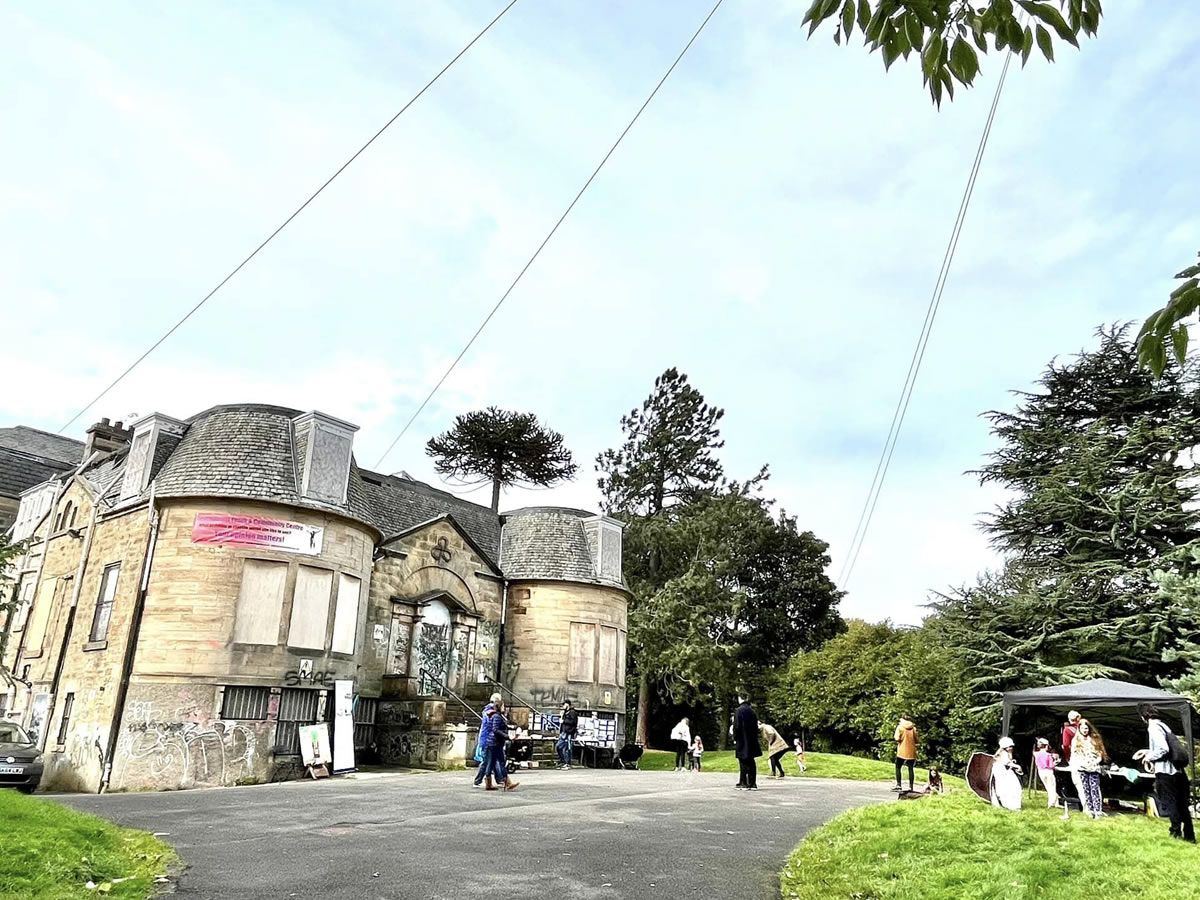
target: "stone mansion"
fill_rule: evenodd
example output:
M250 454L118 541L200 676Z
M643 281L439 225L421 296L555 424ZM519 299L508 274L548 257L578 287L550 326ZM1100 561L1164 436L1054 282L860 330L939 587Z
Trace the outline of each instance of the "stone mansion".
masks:
M156 413L124 427L104 420L89 429L78 460L22 491L11 536L28 544L12 575L15 607L1 619L0 660L15 678L0 687L0 717L25 724L45 751L47 788L83 791L169 788L261 782L297 775L300 725L333 720L333 680L353 680L355 754L389 764L436 767L460 765L473 753L478 721L470 711L502 684L519 716L536 720L570 697L591 722L595 741L618 748L624 732L627 599L621 568L622 523L574 509L535 507L500 514L411 479L361 470L352 455L356 426L324 414L264 405L220 405L183 420Z

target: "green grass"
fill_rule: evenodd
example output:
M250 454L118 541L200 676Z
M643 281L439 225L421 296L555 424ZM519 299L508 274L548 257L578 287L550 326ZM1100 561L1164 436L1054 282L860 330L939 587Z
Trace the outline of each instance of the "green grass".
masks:
M812 833L794 853L780 876L784 900L891 900L898 897L907 900L1078 900L1082 898L1169 898L1200 897L1200 849L1168 838L1168 822L1137 815L1114 815L1094 822L1077 813L1064 823L1056 810L1032 807L1016 813L991 808L971 793L961 792L909 802L896 802L852 810Z
M864 781L894 781L894 764L878 760L835 754L807 752L805 756L807 768L803 775L798 774L793 753L784 757L783 767L789 777L833 778ZM703 772L738 773L738 763L732 751L706 751L703 757ZM671 751L646 750L641 760L641 768L656 771L670 771L674 769L675 754ZM944 781L948 787L965 787L965 781L945 774ZM766 756L758 758L759 773L765 776L771 770ZM918 786L923 785L926 776L924 770L917 770Z
M22 795L12 790L0 790L0 900L67 900L78 897L146 898L151 894L154 878L164 873L176 857L170 847L145 832L119 827L102 819L77 812L47 800ZM89 879L100 886L111 884L107 893L85 888ZM112 884L113 879L131 879Z

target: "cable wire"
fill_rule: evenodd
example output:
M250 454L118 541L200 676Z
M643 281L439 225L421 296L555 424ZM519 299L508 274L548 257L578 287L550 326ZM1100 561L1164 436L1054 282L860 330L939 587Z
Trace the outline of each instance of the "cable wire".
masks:
M519 0L512 0L425 84L422 88L348 159L314 192L209 292L86 405L77 412L57 431L61 433L73 424L105 396L198 311L228 282L234 277L368 148L512 8Z
M838 580L839 587L843 590L847 588L863 545L881 493L913 392L940 304L966 216L1012 58L1011 51L1005 59L952 231L935 284L902 390L894 411L887 438L882 451L850 545L850 549Z
M533 264L617 148L701 33L725 0L718 0L620 134L559 218L465 345L380 457L376 465L377 469L406 433L510 295L527 271Z

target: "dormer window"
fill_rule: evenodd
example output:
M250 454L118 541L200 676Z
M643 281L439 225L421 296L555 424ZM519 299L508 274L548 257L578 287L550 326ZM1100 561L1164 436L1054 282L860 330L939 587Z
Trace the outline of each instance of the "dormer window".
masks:
M594 516L583 520L583 528L597 576L605 580L617 583L622 582L622 537L624 524L615 518L604 516Z
M344 505L346 501L353 439L357 426L320 412L312 411L294 419L301 496L305 499L332 505Z
M181 437L186 427L185 423L159 413L155 413L132 424L133 435L125 465L121 488L120 499L124 501L138 496L147 488L152 472L154 452L163 436Z

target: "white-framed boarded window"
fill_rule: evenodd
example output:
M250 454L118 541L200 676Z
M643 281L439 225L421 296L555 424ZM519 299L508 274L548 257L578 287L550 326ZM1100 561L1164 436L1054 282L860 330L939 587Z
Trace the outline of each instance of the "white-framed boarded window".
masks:
M618 665L617 661L618 649L618 629L614 627L601 626L599 630L599 672L598 681L603 684L617 685Z
M350 654L354 652L356 640L358 611L362 579L343 573L339 575L335 612L331 652Z
M332 592L333 571L301 565L298 569L289 627L288 646L297 648L320 650L325 650L330 597Z
M104 568L89 636L89 642L97 642L106 640L120 572L120 563L112 563Z
M596 624L571 622L569 628L569 636L568 681L583 682L595 682Z
M624 687L626 683L626 665L627 643L627 633L621 630L618 634L618 641L617 658L618 672L617 683L619 687Z
M58 582L58 578L47 578L42 581L38 587L32 613L29 620L24 646L24 656L35 656L41 653L55 597Z
M279 644L279 632L286 585L288 566L286 562L244 559L242 581L236 610L233 639L237 643L268 645L273 646Z

